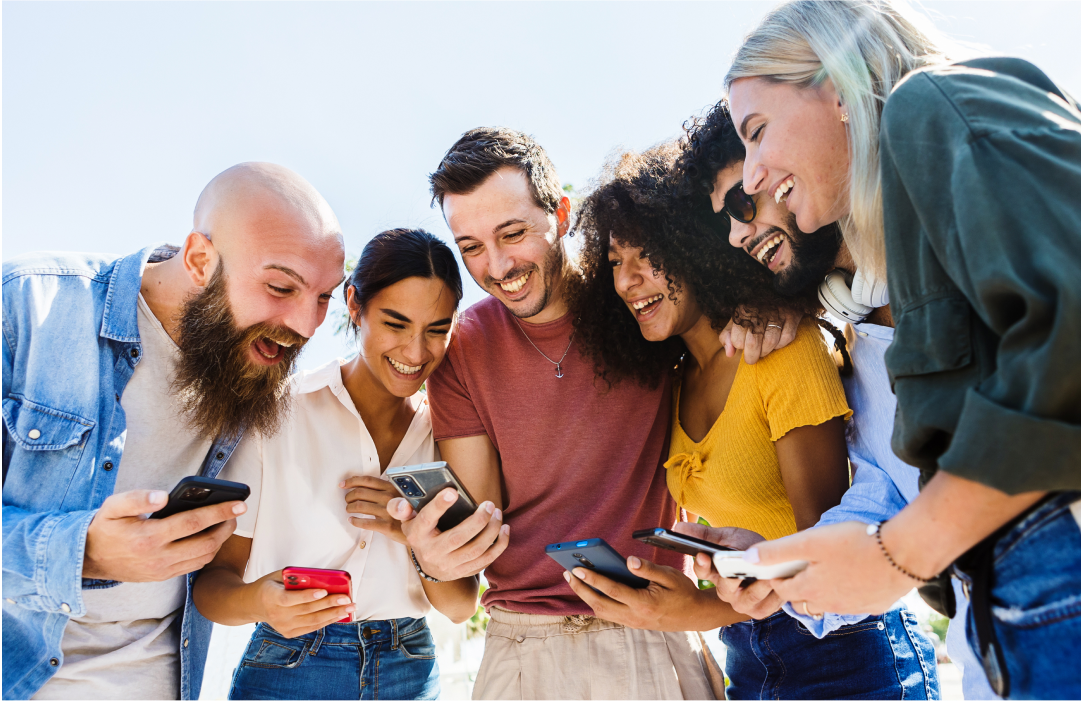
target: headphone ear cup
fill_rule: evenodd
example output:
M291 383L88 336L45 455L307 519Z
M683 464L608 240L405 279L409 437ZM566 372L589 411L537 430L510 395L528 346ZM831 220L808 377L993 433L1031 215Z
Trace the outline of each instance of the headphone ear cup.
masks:
M857 303L874 308L882 307L888 305L889 301L887 284L885 280L865 276L862 271L858 269L853 278L851 288L852 297Z
M861 322L873 311L872 307L857 302L849 288L845 274L839 270L834 270L827 274L818 289L818 297L823 306L831 313L852 323L857 323Z

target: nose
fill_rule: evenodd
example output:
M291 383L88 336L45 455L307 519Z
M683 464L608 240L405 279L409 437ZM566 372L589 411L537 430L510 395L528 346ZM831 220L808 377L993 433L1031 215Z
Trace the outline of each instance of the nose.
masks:
M285 326L308 339L312 337L325 318L327 311L327 305L320 305L317 299L309 303L299 304L294 306L282 321Z
M411 365L421 365L428 359L429 355L424 342L425 336L424 332L417 332L402 348L402 355L404 360Z
M622 298L626 299L630 295L630 291L636 286L641 283L641 276L635 264L629 261L623 261L622 264L614 268L614 283L617 294Z
M497 250L489 251L488 271L491 277L496 280L502 280L514 269L515 263L514 258Z
M734 247L743 248L752 240L756 230L754 225L740 222L730 217L731 225L729 240L730 244Z
M748 149L743 168L743 189L746 194L752 195L763 190L767 185L767 181L768 169L762 165L756 151L752 153L751 149Z

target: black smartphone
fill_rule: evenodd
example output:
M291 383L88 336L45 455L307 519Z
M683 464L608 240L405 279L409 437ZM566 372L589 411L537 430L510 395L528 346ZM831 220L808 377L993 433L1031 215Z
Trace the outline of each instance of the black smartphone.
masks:
M645 588L650 582L630 572L626 565L626 559L600 537L547 545L544 552L568 571L580 566L592 570L613 580L634 588Z
M418 512L447 487L454 488L458 493L458 499L442 516L437 525L440 531L444 532L458 525L477 510L477 504L445 461L386 469L385 473L391 483L401 495Z
M189 476L180 480L170 493L166 506L160 510L151 514L150 518L164 518L189 510L231 501L245 501L250 495L250 487L241 483L199 476Z
M653 528L634 531L632 535L633 538L656 547L674 551L694 557L699 553L705 553L711 556L718 552L734 551L734 549L675 532L665 528Z

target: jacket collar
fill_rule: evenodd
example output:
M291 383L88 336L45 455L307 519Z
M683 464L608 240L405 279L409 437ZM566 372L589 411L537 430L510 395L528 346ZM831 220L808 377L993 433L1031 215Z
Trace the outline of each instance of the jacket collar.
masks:
M140 342L137 317L138 300L143 272L149 260L155 257L155 262L171 257L170 253L175 253L175 247L164 244L154 244L115 262L110 278L105 303L100 336L120 342L133 343Z

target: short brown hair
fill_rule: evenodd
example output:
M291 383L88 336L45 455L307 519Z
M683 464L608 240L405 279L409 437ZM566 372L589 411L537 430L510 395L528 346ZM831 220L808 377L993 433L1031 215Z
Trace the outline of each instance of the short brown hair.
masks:
M527 177L534 200L548 215L555 212L563 196L559 180L553 165L544 149L530 136L521 132L503 127L479 127L466 132L446 153L435 171L429 175L433 203L438 202L441 208L446 194L470 194L500 168L510 166L520 169Z

